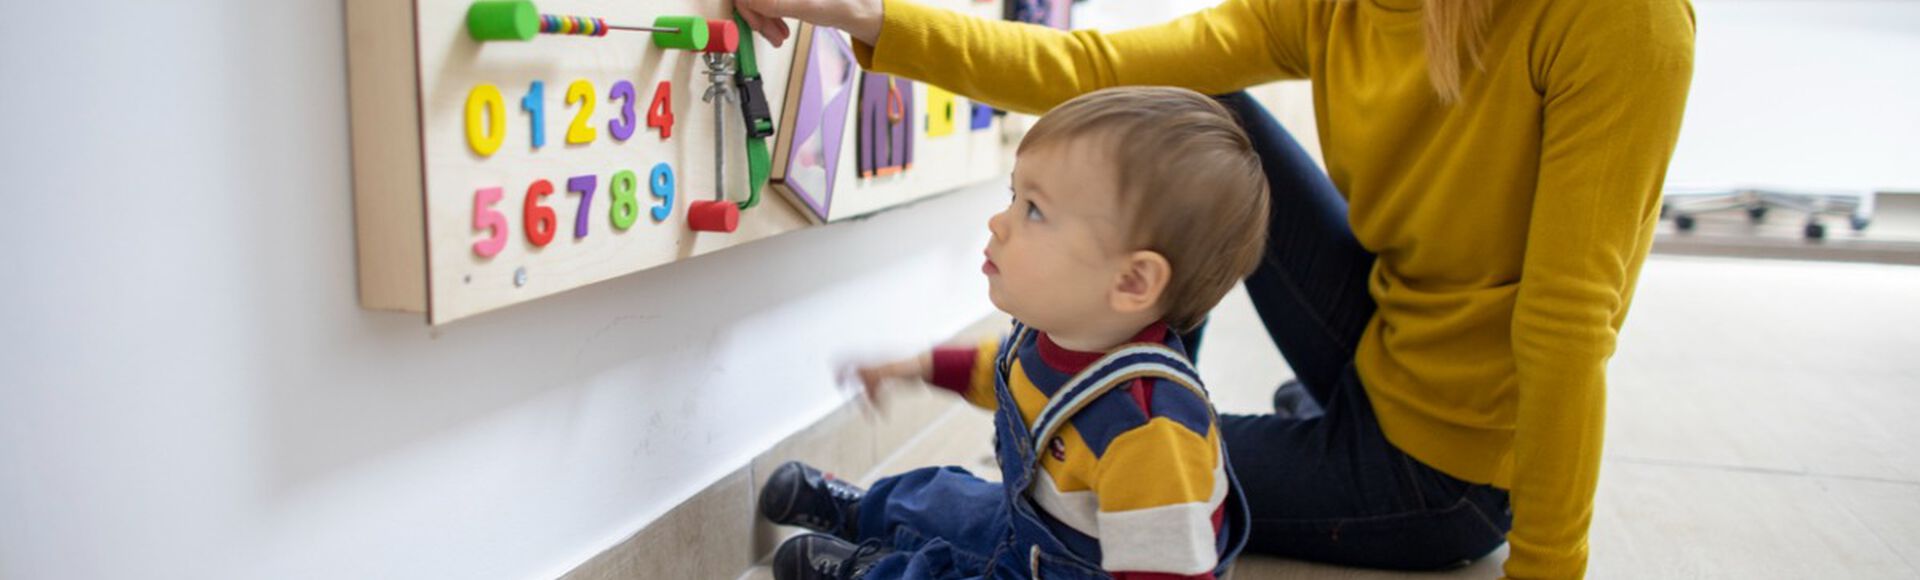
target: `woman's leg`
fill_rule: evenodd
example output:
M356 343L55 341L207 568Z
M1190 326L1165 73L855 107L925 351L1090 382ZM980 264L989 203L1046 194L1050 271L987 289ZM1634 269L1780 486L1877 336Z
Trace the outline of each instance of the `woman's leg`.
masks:
M1344 565L1413 570L1448 568L1479 558L1499 546L1512 523L1505 492L1487 485L1470 484L1433 469L1387 442L1358 379L1349 367L1321 402L1325 412L1304 418L1269 415L1229 415L1221 418L1224 443L1253 517L1247 552Z
M1268 112L1245 92L1217 98L1239 117L1261 159L1270 187L1270 216L1265 254L1258 268L1246 281L1247 290L1269 334L1297 376L1315 398L1324 400L1343 368L1353 360L1353 351L1375 308L1366 286L1375 258L1356 239L1348 222L1348 204L1312 158Z
M1504 491L1465 483L1431 468L1395 448L1385 438L1352 365L1355 348L1376 308L1366 286L1375 259L1356 239L1349 226L1347 204L1325 174L1283 128L1250 96L1240 93L1219 98L1240 119L1262 161L1270 186L1271 213L1265 257L1245 285L1271 338L1323 413L1301 416L1225 416L1221 422L1226 446L1254 517L1248 551L1338 564L1399 569L1439 568L1476 558L1499 546L1510 521Z

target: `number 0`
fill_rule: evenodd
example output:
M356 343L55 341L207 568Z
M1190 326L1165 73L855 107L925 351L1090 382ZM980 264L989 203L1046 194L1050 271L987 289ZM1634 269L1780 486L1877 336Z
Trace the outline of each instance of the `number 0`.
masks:
M483 157L491 156L501 147L505 136L505 112L504 99L497 86L489 84L475 86L466 102L466 133L469 145L474 152Z

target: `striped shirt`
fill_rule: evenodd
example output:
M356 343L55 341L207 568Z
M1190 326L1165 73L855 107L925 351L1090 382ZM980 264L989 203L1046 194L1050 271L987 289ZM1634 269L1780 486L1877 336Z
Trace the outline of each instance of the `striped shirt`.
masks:
M1182 386L1161 379L1143 378L1101 396L1074 416L1044 446L1040 461L1041 474L1027 492L1050 528L1074 551L1096 561L1114 577L1129 580L1153 578L1210 578L1227 541L1220 532L1228 486L1219 433L1207 400ZM1052 342L1043 332L1021 345L1007 377L1012 396L1029 426L1065 382L1105 354L1070 351ZM997 407L993 358L999 341L990 339L974 347L935 349L933 384L960 394L973 404L991 410ZM1129 342L1164 342L1169 339L1165 324L1155 324Z

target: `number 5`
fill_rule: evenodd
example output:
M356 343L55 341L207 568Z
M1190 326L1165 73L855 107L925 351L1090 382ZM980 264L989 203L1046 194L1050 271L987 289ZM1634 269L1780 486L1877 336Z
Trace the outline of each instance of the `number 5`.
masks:
M482 258L490 258L501 252L505 245L508 233L506 217L491 206L503 198L503 190L499 186L476 190L473 215L475 230L489 230L488 237L473 243L473 251Z

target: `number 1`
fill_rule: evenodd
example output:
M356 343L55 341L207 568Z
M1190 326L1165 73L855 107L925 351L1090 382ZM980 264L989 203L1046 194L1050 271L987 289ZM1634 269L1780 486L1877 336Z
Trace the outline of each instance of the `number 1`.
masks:
M533 81L521 102L523 109L529 112L531 125L532 145L536 149L544 146L546 139L545 133L544 96L544 83L540 81Z

